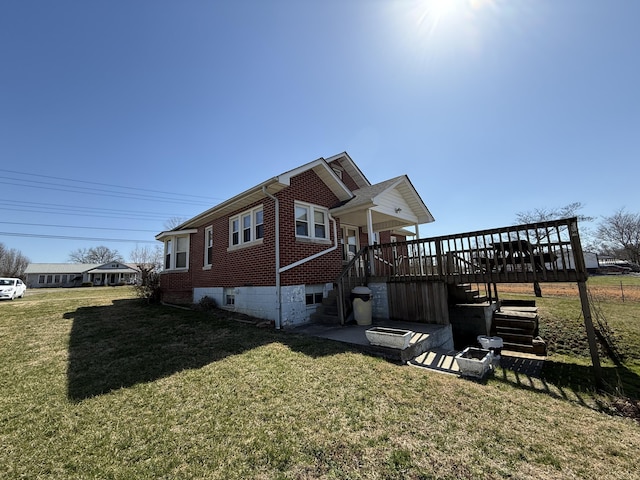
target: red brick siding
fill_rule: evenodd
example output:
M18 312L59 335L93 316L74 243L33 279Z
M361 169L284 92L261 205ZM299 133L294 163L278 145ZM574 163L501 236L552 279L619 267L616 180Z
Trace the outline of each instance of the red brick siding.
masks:
M391 231L379 231L380 244L386 244L391 242L391 238L392 234ZM361 248L368 245L368 235L364 229L360 227L359 232L359 240ZM399 235L395 235L397 241L400 242L405 241L406 237Z
M192 302L192 284L189 272L182 272L168 273L169 272L161 274L160 279L161 298L163 302L182 304L187 304Z
M162 275L163 292L180 292L189 291L193 288L204 287L267 286L275 285L275 205L273 199L265 198L251 206L237 211L226 217L215 220L212 224L206 224L199 227L197 233L190 235L189 273L167 273ZM295 220L294 205L296 200L329 208L338 204L339 200L313 171L307 171L291 179L291 186L277 194L280 205L280 244L281 266L286 266L319 252L327 250L333 246L333 223L329 222L329 238L331 243L313 243L297 241L295 237ZM342 264L340 245L336 250L287 271L281 275L281 285L313 284L333 282L340 273ZM263 205L264 237L262 243L229 251L229 218L259 205ZM204 269L204 229L213 225L214 244L213 249L213 264L211 269Z
M352 191L353 191L359 188L355 181L347 173L342 167L339 161L335 160L328 165L333 168L334 167L339 168L342 172L342 182Z
M275 236L274 232L275 216L274 202L266 197L263 201L257 202L249 207L237 211L226 217L218 219L213 222L213 263L211 269L204 270L204 231L210 224L199 227L197 234L192 234L191 239L190 271L192 275L194 287L211 287L266 286L275 284ZM264 237L261 243L229 251L229 218L260 205L263 206Z
M329 222L328 238L332 243L310 243L295 239L295 201L300 201L329 208L339 205L339 200L314 172L309 170L291 179L291 186L277 194L280 204L280 214L281 266L286 266L319 252L327 250L333 246L334 234L333 223ZM340 246L335 250L285 272L281 275L281 285L287 285L331 283L339 276L342 266Z

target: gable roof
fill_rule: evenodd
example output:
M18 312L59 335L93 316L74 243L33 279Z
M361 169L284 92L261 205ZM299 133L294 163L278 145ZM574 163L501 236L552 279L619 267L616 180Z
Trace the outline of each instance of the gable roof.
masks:
M313 170L330 189L341 202L353 198L353 194L350 190L335 173L326 160L322 157L271 178L219 204L186 221L177 227L174 232L197 227L216 219L227 215L235 211L240 210L263 199L269 195L273 195L288 187L292 178L309 170ZM359 171L349 156L344 153L331 158L340 158L344 165L353 164L348 168L354 171ZM158 241L170 232L162 232L155 236ZM369 182L360 174L359 182Z
M341 153L330 157L325 161L329 164L335 161L339 162L341 166L345 169L346 173L351 177L359 188L363 188L372 184L369 181L364 175L359 168L347 153L346 151Z
M397 215L401 213L405 206L416 219L415 223L421 224L433 222L435 220L427 207L409 179L405 174L370 186L359 189L354 192L354 198L331 210L335 215L341 215L366 208L371 208L381 206L390 202L395 203L394 212Z
M356 225L362 225L365 212L369 208L375 213L376 219L375 226L380 229L396 229L406 226L434 222L433 217L406 175L397 177L372 185L345 151L326 159L321 157L265 181L187 220L173 230L160 232L155 238L161 240L170 235L195 233L197 228L212 221L248 207L272 195L276 194L289 186L292 178L310 170L314 171L340 201L341 205L330 211L342 217L347 224L351 220ZM336 161L359 188L353 191L340 179L330 164Z
M356 216L361 215L370 208L382 216L390 217L384 220L379 218L377 228L394 228L402 225L423 224L433 222L434 218L409 179L405 174L385 181L356 190L353 198L345 202L340 206L331 210L332 214L339 216L349 223L349 215ZM350 220L356 224L361 224L362 221Z

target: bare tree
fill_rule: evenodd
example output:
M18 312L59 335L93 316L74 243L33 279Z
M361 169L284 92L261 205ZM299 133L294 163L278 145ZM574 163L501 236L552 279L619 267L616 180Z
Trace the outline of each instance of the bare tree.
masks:
M566 218L577 217L579 221L589 222L594 218L587 216L578 214L578 210L580 210L585 206L580 202L575 202L565 206L552 208L544 207L537 208L531 211L522 212L516 213L516 221L521 224L528 224L541 223L549 221L562 219ZM538 242L545 241L549 234L545 228L533 228L530 233L533 238ZM542 294L539 282L534 282L534 292L537 297L541 297Z
M159 273L162 268L163 251L160 245L155 245L154 247L144 246L145 247L136 246L134 250L130 253L130 260L135 263L140 272L140 280L135 287L136 292L139 297L146 299L149 303L154 303L160 301L159 278Z
M186 218L177 216L173 216L175 217L171 217L165 222L164 227L167 231L173 230L180 225L186 221Z
M585 222L593 220L593 217L578 214L578 211L584 208L584 205L580 202L575 202L562 207L550 208L545 207L537 208L531 211L522 212L516 213L516 219L519 223L524 224L534 223L567 218L577 217L579 221Z
M520 212L516 214L516 221L521 224L530 224L575 217L581 222L589 222L595 219L589 216L579 214L578 211L585 207L581 202L574 202L563 207L549 208L545 207L537 208L533 210L524 212ZM542 241L546 239L548 234L544 228L532 229L531 235L538 241ZM580 227L581 235L585 238L592 237L588 228Z
M24 279L24 273L26 268L31 261L17 249L7 249L4 244L0 243L0 276L5 277L20 278Z
M152 246L136 246L131 252L129 256L131 262L135 264L138 268L150 271L160 271L162 267L163 252L162 248L159 244Z
M75 263L89 263L102 264L110 262L124 262L122 255L117 250L113 250L105 246L96 246L98 247L84 248L80 248L69 253L69 261Z
M596 236L602 244L602 249L607 253L618 256L622 259L636 264L640 264L640 214L627 213L623 207L610 216L603 218L599 224L597 229Z

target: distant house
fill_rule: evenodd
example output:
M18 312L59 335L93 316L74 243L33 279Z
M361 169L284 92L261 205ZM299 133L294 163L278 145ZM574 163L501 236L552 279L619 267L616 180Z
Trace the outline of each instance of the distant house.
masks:
M75 287L90 283L96 286L105 285L134 284L137 280L139 271L135 266L119 262L110 262L103 264L44 263L30 263L25 270L27 288Z
M331 157L318 159L271 178L185 222L173 230L159 233L155 238L164 243L165 263L160 282L163 301L172 302L196 302L204 296L212 297L221 307L273 321L279 326L286 327L308 322L311 315L333 287L337 277L363 246L404 241L407 236L417 236L418 225L433 222L433 217L407 176L403 175L372 185L346 152Z

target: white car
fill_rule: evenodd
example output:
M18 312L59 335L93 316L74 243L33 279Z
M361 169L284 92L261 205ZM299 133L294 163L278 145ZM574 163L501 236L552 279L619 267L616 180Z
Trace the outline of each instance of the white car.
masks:
M12 300L17 297L23 297L27 288L23 281L17 278L0 278L0 299L8 299Z

